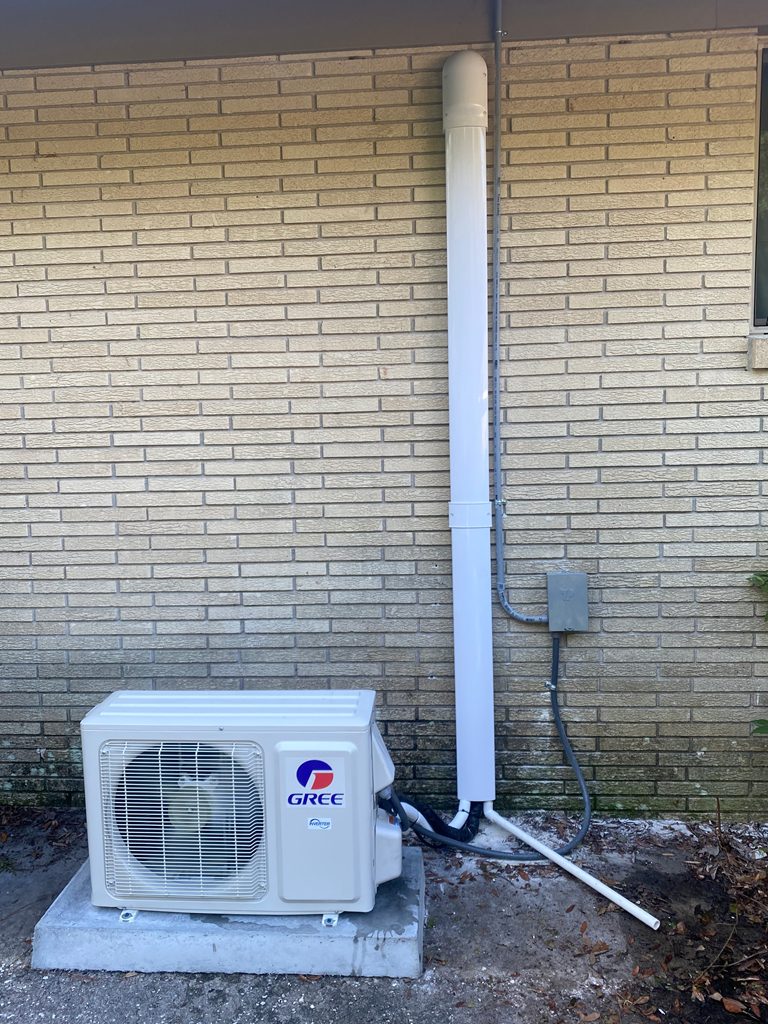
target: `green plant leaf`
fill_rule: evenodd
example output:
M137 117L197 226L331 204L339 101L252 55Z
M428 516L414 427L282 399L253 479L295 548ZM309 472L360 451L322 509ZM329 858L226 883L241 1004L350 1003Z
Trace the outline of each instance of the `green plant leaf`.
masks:
M751 731L751 735L757 734L768 735L768 720L764 719L754 720L751 723L753 727Z

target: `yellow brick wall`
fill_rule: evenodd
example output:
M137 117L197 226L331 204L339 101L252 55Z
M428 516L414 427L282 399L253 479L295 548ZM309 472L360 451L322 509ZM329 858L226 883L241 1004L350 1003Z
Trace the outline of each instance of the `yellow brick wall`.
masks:
M0 582L4 785L14 798L55 800L78 788L77 721L101 696L118 687L373 687L404 788L436 797L453 792L450 572L446 413L445 254L440 69L449 51L421 49L3 73L0 113ZM762 564L762 375L745 370L751 236L757 37L754 32L523 44L505 47L502 228L504 425L509 571L515 600L540 611L545 570L568 568L591 574L592 631L569 641L563 673L565 716L603 810L707 813L719 794L726 812L744 815L767 807L765 747L747 735L768 678L764 625L745 577ZM548 635L496 616L500 788L510 806L561 806L576 793L557 746L547 708Z

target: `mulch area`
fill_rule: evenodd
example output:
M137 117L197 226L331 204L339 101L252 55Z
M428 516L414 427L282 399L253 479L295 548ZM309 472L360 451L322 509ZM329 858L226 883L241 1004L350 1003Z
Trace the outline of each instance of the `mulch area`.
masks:
M768 1021L768 858L753 859L756 851L740 840L738 831L721 828L713 830L691 824L692 842L689 847L688 873L666 891L639 882L621 889L628 896L655 907L664 924L641 957L636 972L636 984L621 992L615 1013L608 1019L617 1024L624 1014L634 1014L656 1022L670 1017L690 1023L732 1021L735 1016L762 1021Z
M79 809L61 809L0 806L0 872L7 871L13 873L19 868L28 869L31 865L27 862L45 859L49 862L67 851L72 845L79 846L86 835L85 812ZM11 833L23 829L27 840L24 864L5 855L4 849Z
M659 833L659 824L605 820L595 823L585 844L592 854L654 850L662 856L685 855L686 874L669 879L654 871L641 871L616 886L622 894L652 910L663 923L654 937L648 932L635 942L635 954L640 956L630 984L614 997L616 1004L607 1015L578 1013L582 1022L603 1021L626 1024L628 1017L653 1021L674 1020L691 1024L718 1024L738 1017L768 1022L768 828L758 825L727 825L720 823L679 823L672 833L674 841Z

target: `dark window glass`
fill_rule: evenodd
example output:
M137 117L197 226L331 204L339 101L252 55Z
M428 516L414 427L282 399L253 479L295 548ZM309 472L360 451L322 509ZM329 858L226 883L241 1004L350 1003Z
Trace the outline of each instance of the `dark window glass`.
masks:
M768 47L763 52L761 79L761 105L759 135L756 241L754 305L755 326L768 326Z

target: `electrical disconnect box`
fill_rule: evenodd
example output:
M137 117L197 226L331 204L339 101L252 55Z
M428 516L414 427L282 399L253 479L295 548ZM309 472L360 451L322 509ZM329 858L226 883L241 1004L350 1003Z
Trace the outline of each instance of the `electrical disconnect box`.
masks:
M571 632L588 630L588 594L586 573L548 573L547 578L548 604L548 624L550 632Z

